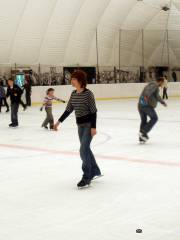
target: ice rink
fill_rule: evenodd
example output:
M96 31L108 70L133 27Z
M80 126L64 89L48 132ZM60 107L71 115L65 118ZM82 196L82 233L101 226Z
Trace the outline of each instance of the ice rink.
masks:
M145 145L138 145L139 116L137 110L137 100L124 100L98 101L98 134L92 142L92 148L103 173L104 177L93 182L89 189L79 190L75 187L81 176L81 161L78 154L79 144L74 114L69 117L58 132L46 131L40 127L46 112L39 112L39 106L35 106L25 112L21 110L19 115L20 125L19 129L8 129L10 114L1 113L0 118L0 164L0 240L134 240L138 239L151 240L180 240L180 234L180 99L170 99L168 103L168 108L158 106L159 121L150 135L150 141ZM62 104L54 104L54 111L55 120L59 117L66 106ZM144 232L140 234L135 233L137 228L141 228Z

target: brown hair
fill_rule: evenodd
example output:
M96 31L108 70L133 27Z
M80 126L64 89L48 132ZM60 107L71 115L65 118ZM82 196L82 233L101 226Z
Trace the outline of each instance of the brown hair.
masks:
M165 78L163 77L159 77L159 79L158 77L156 81L159 82L164 82L165 80Z
M77 79L80 84L81 84L81 88L86 88L87 84L87 75L84 71L80 70L77 70L73 72L71 76L71 78L73 78Z
M49 88L46 92L47 96L49 93L49 92L56 91L52 88Z

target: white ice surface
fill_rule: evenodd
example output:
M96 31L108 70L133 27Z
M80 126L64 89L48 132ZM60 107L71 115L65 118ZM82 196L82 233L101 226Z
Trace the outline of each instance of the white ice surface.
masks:
M139 145L137 139L139 119L135 100L103 101L98 101L98 134L93 141L92 146L102 171L105 176L93 183L89 189L77 191L76 184L81 179L81 161L78 154L79 145L74 115L70 116L68 120L63 124L61 130L57 132L46 131L40 128L45 113L41 113L38 107L33 107L24 112L20 109L20 127L16 129L8 129L9 114L1 113L0 118L0 240L134 240L138 239L149 240L180 240L180 100L169 100L169 105L167 109L161 106L157 108L159 115L159 122L150 135L151 139L147 145ZM54 105L54 115L56 120L63 111L65 105ZM143 228L143 234L136 234L137 228Z

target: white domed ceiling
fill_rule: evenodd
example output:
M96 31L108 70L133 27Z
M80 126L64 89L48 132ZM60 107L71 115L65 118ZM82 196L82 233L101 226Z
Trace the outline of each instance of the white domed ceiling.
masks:
M81 65L96 65L96 28L98 37L99 63L102 66L109 66L118 65L119 59L119 53L121 54L120 60L122 65L142 65L142 39L144 39L144 46L143 44L145 64L158 65L167 64L168 56L172 65L178 65L180 62L180 0L145 0L141 1L133 0L0 0L0 64L11 64L15 63L24 64L29 64L68 65L80 64ZM119 52L119 40L121 47ZM169 30L167 34L166 29ZM168 45L166 39L168 39Z

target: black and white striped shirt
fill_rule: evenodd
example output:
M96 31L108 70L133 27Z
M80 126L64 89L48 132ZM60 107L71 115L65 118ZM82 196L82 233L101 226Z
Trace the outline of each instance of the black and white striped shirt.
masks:
M74 110L75 111L76 119L77 124L90 123L92 128L96 128L96 117L97 110L94 96L92 92L88 89L85 89L83 92L79 93L77 91L73 91L70 98L65 111L61 117L59 118L59 122L63 122L73 111Z

